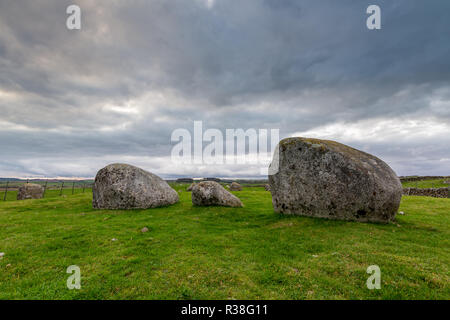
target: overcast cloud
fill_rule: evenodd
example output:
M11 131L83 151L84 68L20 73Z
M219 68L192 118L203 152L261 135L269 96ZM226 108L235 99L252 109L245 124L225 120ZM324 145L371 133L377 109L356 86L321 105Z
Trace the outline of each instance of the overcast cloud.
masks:
M355 1L351 0L169 0L90 1L40 0L30 1L0 0L0 176L92 177L102 167L113 162L126 162L140 166L164 177L199 176L259 177L259 169L251 166L175 166L170 160L172 131L177 128L193 129L193 120L202 120L204 128L256 128L280 128L280 137L307 136L336 140L373 154L384 160L400 175L450 175L450 0ZM82 8L82 30L72 32L66 28L66 7L75 3ZM374 31L366 29L366 7L375 3L382 8L382 29Z

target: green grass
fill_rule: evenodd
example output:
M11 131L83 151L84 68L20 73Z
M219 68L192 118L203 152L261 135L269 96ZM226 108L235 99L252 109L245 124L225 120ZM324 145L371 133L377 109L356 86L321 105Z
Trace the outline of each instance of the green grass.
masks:
M192 207L190 193L183 191L186 186L175 185L180 192L181 202L170 207L144 210L120 211L92 210L90 192L38 200L0 202L0 251L6 254L0 261L0 299L449 299L450 232L449 228L450 200L424 197L403 197L401 209L406 215L398 216L397 222L389 225L348 222L278 215L273 212L270 194L261 188L246 188L241 192L233 192L244 202L245 208ZM367 290L367 267L375 264L381 268L382 282L380 290ZM81 269L81 290L68 290L66 268L71 265L78 265ZM150 228L146 234L139 231L144 227Z
M450 187L450 185L449 184L445 184L444 181L450 180L450 178L446 179L443 179L425 180L420 181L402 182L403 187L406 188L410 187L421 188L437 188Z

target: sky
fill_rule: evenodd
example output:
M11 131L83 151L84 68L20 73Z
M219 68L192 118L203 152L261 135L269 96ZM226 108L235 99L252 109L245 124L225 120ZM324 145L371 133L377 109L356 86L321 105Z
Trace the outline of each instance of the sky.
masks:
M175 144L170 138L175 129L183 128L193 132L194 121L202 121L204 129L213 128L225 133L226 129L279 129L280 138L298 136L334 140L375 155L389 164L398 175L450 175L450 0L391 0L387 1L323 0L134 0L124 1L40 0L30 1L0 0L0 177L92 177L105 165L117 162L133 164L166 178L211 176L264 178L256 165L182 165L172 163L171 152ZM81 9L81 30L68 30L66 7L76 3ZM381 8L381 30L368 30L366 8L373 3Z

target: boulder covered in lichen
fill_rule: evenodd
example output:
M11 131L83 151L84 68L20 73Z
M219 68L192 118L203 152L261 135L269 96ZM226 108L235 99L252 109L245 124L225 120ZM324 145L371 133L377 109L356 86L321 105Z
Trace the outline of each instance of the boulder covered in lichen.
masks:
M385 222L393 221L398 210L402 194L402 186L395 172L383 161L372 155L333 141L303 138L287 138L280 142L276 153L269 169L269 182L274 210L280 213L334 219L370 222Z
M39 199L43 198L44 190L44 189L41 185L29 183L26 183L18 188L17 200L35 199Z
M173 189L162 179L156 175L134 166L126 164L111 164L102 169L97 173L93 189L93 207L99 209L143 209L152 208L170 205L179 201L178 193Z
M243 205L239 198L238 198L223 188L219 183L212 181L205 181L199 183L195 185L192 191L192 201L193 205L198 206L217 206L238 207L242 207Z

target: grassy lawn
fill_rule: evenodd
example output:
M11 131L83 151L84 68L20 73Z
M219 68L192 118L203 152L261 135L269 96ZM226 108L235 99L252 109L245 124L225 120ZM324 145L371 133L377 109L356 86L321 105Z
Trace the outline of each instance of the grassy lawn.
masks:
M404 182L402 184L404 188L410 187L425 188L437 188L450 187L450 185L449 184L445 184L444 181L450 180L450 178L446 179L443 179L425 180L420 181Z
M170 207L146 210L121 211L93 210L91 206L91 191L63 197L55 196L40 200L12 201L0 202L0 251L6 254L0 261L0 299L450 299L449 273L450 257L450 200L424 197L404 197L400 210L406 212L395 223L387 225L323 220L303 217L286 217L273 213L270 193L260 188L246 188L240 192L233 192L244 202L245 208L200 208L191 206L190 193L183 191L187 186L178 186L181 202ZM366 286L366 267L376 264L381 268L382 282L380 290L368 290ZM81 290L68 290L66 267L77 264L81 269ZM139 231L144 227L150 228L146 234Z

